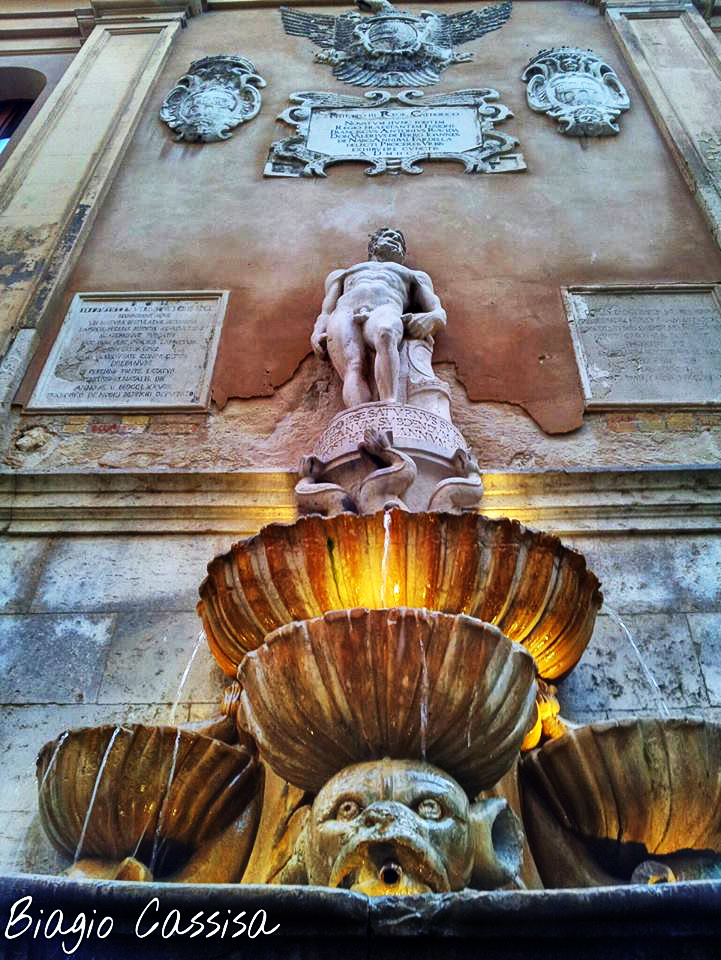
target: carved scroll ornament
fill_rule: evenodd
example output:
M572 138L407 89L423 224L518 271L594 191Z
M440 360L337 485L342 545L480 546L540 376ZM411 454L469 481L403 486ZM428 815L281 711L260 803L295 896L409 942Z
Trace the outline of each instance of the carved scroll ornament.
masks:
M622 112L630 108L630 100L614 69L592 51L564 46L539 52L529 63L522 74L522 81L527 84L527 97L529 105L534 111L545 113L559 121L561 133L571 136L601 136L618 134L620 130L616 121Z
M180 78L164 100L160 112L160 117L176 134L177 140L210 142L229 139L235 127L254 118L261 109L262 99L258 89L266 85L265 79L256 74L253 62L238 56L220 55L205 58L192 62L188 72Z
M498 92L490 88L462 90L426 98L421 91L408 90L393 94L383 91L370 91L363 98L326 92L303 91L289 96L293 104L277 117L296 129L293 135L272 143L264 172L264 176L325 176L328 165L345 162L371 162L364 172L368 175L402 172L417 175L424 172L418 161L427 159L456 161L463 164L466 173L491 173L525 170L525 163L521 154L513 151L519 144L515 138L496 131L494 125L512 116L507 106L491 102L499 98Z

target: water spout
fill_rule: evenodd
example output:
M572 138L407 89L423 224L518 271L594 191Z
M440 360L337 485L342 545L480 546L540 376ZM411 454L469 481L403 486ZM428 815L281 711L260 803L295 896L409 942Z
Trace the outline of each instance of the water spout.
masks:
M96 777L90 802L88 806L79 840L74 855L74 861L77 862L80 856L95 802L98 790L104 771L105 767L115 741L123 729L121 726L116 726L112 734L102 758Z
M422 633L419 633L418 639L421 657L421 687L420 720L421 754L423 761L426 761L426 756L428 720L429 680L425 645Z
M388 565L391 543L392 513L389 511L384 511L383 519L384 533L384 543L381 566L381 601L383 606L387 606L387 599L386 595L387 591Z
M206 639L206 634L202 629L197 637L193 650L180 680L175 699L170 712L169 725L173 726L175 723L175 719L182 691L189 675L192 665L201 645Z
M154 876L157 862L160 851L161 831L164 824L169 803L170 793L175 774L179 750L181 735L181 730L177 727L172 758L169 774L165 791L158 818L155 834L153 840L153 845L150 864L150 871Z
M628 628L619 615L616 610L605 604L604 609L610 618L622 631L625 637L629 643L640 665L644 678L653 692L661 712L664 717L670 717L670 711L659 685L650 669L649 669L641 652Z

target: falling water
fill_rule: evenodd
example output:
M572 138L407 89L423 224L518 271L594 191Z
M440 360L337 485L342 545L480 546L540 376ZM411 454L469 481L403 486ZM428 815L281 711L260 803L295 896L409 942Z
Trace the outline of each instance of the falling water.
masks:
M169 725L174 725L178 706L183 689L188 677L195 658L201 645L207 639L204 630L201 630L196 640L193 650L180 680L175 699L170 712Z
M631 646L638 661L645 679L651 688L657 701L659 707L664 717L670 717L670 712L668 706L661 690L654 676L648 667L642 654L629 630L617 612L606 604L604 604L604 610L612 620L622 631Z
M388 564L391 542L392 515L390 511L384 511L383 519L384 533L384 544L381 569L381 603L384 607L387 605L386 596L388 572Z
M421 658L421 691L420 716L421 755L424 762L426 759L426 747L428 719L429 682L425 644L422 635L419 631L419 643Z
M76 849L74 857L75 863L79 859L94 806L98 790L104 771L106 764L115 741L123 729L121 726L116 726L106 748L97 773L91 799L87 810L79 840Z
M69 735L69 731L65 731L60 737L54 749L47 767L41 781L39 788L39 796L42 796L43 789L49 774L53 768L60 750L63 744Z
M167 810L169 805L170 791L174 779L180 744L181 736L181 730L177 727L171 764L166 788L157 823L153 844L150 866L150 872L154 875L158 856L160 851L161 831L164 823Z

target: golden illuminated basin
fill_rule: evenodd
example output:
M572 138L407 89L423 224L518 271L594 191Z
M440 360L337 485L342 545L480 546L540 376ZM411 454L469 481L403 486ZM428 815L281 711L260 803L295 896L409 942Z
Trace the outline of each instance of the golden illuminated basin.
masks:
M262 755L282 778L315 793L336 773L350 764L386 757L424 759L453 775L471 795L496 783L514 762L524 736L533 719L536 689L533 660L523 648L511 642L496 628L472 618L404 608L385 610L358 609L328 613L324 617L284 626L269 636L266 643L246 656L237 674L243 687L241 714Z
M162 874L235 819L254 793L257 779L257 763L244 748L231 747L209 737L171 727L125 726L106 725L68 731L42 748L37 763L40 816L47 835L58 849L74 857L97 857L116 862L133 855L147 864L155 860L156 873Z
M557 886L581 886L606 882L609 875L629 877L636 861L669 857L680 851L721 852L721 726L696 720L666 719L641 719L581 727L527 755L520 768L526 825L536 862L546 884Z
M602 598L597 578L588 570L583 555L563 546L556 536L528 530L514 520L485 518L476 514L411 513L396 511L368 515L308 516L291 525L270 524L253 537L235 544L228 553L216 557L209 565L198 606L212 652L223 670L232 677L245 653L261 645L266 634L292 621L314 618L326 612L357 607L380 608L396 605L467 614L497 625L502 632L531 651L542 677L551 680L564 676L576 665L588 642Z

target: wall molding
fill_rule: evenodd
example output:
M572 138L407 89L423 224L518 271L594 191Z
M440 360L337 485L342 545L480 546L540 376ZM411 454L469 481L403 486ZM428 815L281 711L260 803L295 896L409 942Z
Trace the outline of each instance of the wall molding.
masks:
M37 473L0 475L0 526L7 535L66 535L231 533L247 537L269 522L293 522L296 516L293 495L296 474L291 471L246 470L233 473ZM510 516L531 527L546 529L559 535L721 532L721 467L682 467L587 471L501 472L484 474L485 491L480 512L492 517Z

